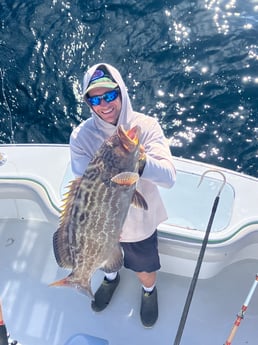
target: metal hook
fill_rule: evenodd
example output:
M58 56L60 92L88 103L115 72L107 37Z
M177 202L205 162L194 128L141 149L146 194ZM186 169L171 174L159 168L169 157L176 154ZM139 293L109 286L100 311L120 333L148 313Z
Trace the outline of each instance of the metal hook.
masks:
M213 221L217 208L219 201L219 196L226 182L226 178L223 173L215 169L211 169L206 171L202 174L201 179L198 185L198 188L201 183L205 175L210 172L216 172L222 175L223 179L223 182L213 204L212 210L207 227L200 251L195 269L193 276L188 293L187 297L183 311L178 329L174 343L174 345L179 345L187 317L195 288L198 278L202 263L206 248Z
M214 172L220 174L223 178L223 182L218 192L217 196L220 196L220 194L225 185L226 181L226 177L225 177L224 173L223 173L220 171L216 169L210 169L206 171L202 174L202 175L199 183L197 187L199 187L203 180L204 176L210 172Z

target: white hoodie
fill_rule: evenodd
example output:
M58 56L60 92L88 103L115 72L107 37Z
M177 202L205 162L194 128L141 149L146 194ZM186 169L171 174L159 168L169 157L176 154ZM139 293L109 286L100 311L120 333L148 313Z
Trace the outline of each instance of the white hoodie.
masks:
M137 189L144 197L148 205L148 211L131 206L122 230L121 238L121 242L135 242L143 240L151 236L159 224L167 219L167 214L158 190L157 185L168 188L171 188L175 182L176 174L167 139L166 139L160 126L155 118L133 111L126 87L120 73L113 67L105 63L101 63L93 66L87 71L84 77L83 89L85 90L95 70L104 66L108 71L118 85L121 91L122 107L117 126L103 121L91 108L91 117L86 120L73 130L70 139L71 160L72 170L76 177L82 176L88 164L103 141L112 135L118 125L122 124L128 128L136 125L140 126L141 130L140 142L144 147L146 155L146 163L142 174L137 184Z

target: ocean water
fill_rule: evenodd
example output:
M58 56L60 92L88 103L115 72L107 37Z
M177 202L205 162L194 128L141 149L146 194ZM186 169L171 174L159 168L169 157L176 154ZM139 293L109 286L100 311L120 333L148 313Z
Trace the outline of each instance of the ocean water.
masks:
M55 0L1 0L0 7L1 32L0 41L0 143L67 143L73 127L89 116L88 109L80 100L82 76L88 67L99 62L108 62L119 69L126 82L134 109L158 118L170 142L171 150L174 155L214 164L258 177L258 0L199 0L195 1L181 0L170 1L158 0L88 0L67 1Z

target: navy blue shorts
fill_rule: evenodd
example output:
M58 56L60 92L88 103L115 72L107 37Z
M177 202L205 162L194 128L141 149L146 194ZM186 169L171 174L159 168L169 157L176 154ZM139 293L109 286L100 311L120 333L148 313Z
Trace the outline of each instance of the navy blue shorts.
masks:
M157 230L148 238L144 240L136 242L120 242L124 252L124 267L132 270L136 272L148 272L148 273L156 271L160 269L160 261L159 257L158 248Z

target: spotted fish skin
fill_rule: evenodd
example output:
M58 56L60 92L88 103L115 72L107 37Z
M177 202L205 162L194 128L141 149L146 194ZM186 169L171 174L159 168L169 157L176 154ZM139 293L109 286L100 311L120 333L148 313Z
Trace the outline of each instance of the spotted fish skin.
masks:
M71 273L65 278L51 284L51 286L69 286L74 287L93 298L91 287L91 277L98 268L108 272L113 272L119 270L123 263L123 259L119 239L124 222L131 204L144 209L148 207L142 195L137 192L136 185L139 178L138 172L139 166L140 146L139 142L140 128L136 126L127 131L120 125L114 134L103 143L88 166L82 178L74 180L71 184L65 200L60 219L60 225L53 237L54 254L57 262L60 267L71 269Z

